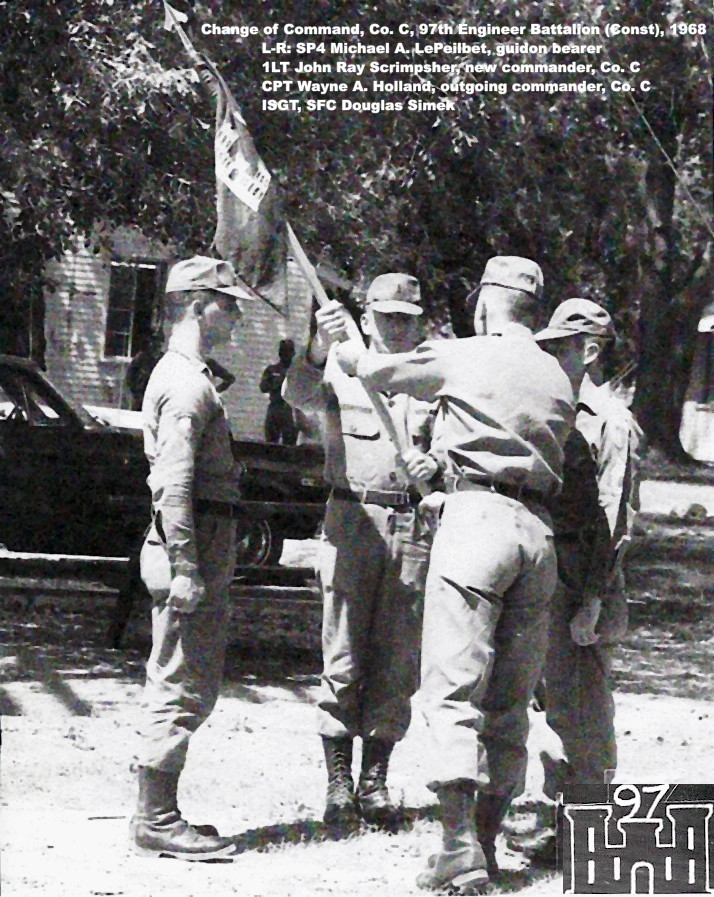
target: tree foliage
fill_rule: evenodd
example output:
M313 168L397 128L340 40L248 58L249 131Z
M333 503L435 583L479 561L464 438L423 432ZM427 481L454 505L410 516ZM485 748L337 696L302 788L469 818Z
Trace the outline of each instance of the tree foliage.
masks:
M193 28L194 43L214 60L232 87L264 159L283 184L291 221L314 256L326 249L357 280L397 267L413 271L422 281L434 322L452 319L457 333L469 332L471 309L468 297L488 257L496 253L528 255L543 264L550 305L572 295L587 295L610 308L625 338L626 356L639 361L637 406L650 437L672 452L697 316L706 299L711 221L711 65L705 41L696 36L602 38L610 60L639 60L656 89L633 100L622 94L476 94L459 99L453 112L369 115L265 113L261 111L263 68L262 39L204 38ZM62 251L76 231L89 232L95 223L139 225L148 235L177 242L188 252L208 246L213 230L212 112L197 87L177 39L161 29L163 14L159 0L86 0L38 5L30 0L0 3L1 59L0 127L4 136L0 164L0 187L7 206L2 226L6 308L25 314L28 292L39 283L45 259ZM475 0L403 3L270 2L246 4L215 2L177 3L193 20L230 24L375 22L395 26L403 21L587 23L712 22L704 0L655 0L645 6L630 0L599 5L583 0L547 0L538 4Z

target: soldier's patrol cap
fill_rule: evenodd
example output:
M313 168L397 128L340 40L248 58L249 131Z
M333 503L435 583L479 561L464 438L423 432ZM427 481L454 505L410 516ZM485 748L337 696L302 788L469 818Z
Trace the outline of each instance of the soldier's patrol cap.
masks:
M199 290L212 290L232 296L236 300L253 298L245 289L238 284L236 274L232 264L228 261L204 256L195 256L189 259L174 264L169 272L166 288L166 293Z
M594 302L583 298L572 298L564 301L555 310L546 328L535 335L535 339L539 341L562 338L580 334L616 339L616 333L611 317L606 310Z
M519 256L495 256L487 261L479 286L494 285L504 287L529 293L540 299L543 293L543 275L540 266L534 261Z
M377 276L369 286L363 304L365 308L370 307L377 311L385 313L398 313L417 316L422 314L420 287L418 280L413 276L401 273L388 273Z

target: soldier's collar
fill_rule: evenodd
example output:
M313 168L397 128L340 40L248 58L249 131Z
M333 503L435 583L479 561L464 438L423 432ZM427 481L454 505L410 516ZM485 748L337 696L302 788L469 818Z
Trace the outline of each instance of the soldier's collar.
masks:
M510 339L517 338L526 339L535 343L533 332L527 327L521 323L512 321L503 326L500 333L494 335L505 337Z
M173 346L169 346L168 352L176 354L182 357L188 361L201 372L210 375L210 370L204 359L199 355L187 353Z
M586 373L580 388L577 402L577 406L581 406L591 414L596 415L603 408L603 403L607 401L606 393L602 392L608 387L598 387Z

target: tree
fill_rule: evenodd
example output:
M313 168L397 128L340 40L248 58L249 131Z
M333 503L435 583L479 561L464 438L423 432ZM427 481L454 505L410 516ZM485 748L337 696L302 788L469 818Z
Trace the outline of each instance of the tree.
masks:
M0 58L0 127L4 136L0 161L0 190L4 214L0 217L3 257L0 291L2 295L0 327L1 349L42 359L42 317L40 308L46 261L69 247L79 234L90 234L97 225L137 224L150 235L196 247L204 244L209 203L192 188L212 166L212 148L198 117L201 100L193 88L185 69L166 69L153 58L154 49L141 34L156 30L156 5L143 2L122 4L122 11L98 0L37 5L31 0L0 4L0 31L3 35L3 52ZM31 309L33 327L27 327Z
M409 266L427 286L435 318L448 305L458 333L470 330L471 308L466 300L488 255L507 251L532 256L542 262L551 303L571 295L585 295L607 304L624 338L625 356L638 362L636 410L651 442L670 455L679 454L679 420L690 369L698 316L710 293L711 196L711 64L702 35L673 32L670 25L711 25L710 8L698 0L656 0L645 8L628 0L604 5L559 0L519 8L508 2L412 3L411 21L543 23L581 22L600 26L606 59L628 72L631 61L641 65L633 93L561 94L535 101L532 94L473 94L444 114L381 115L379 132L365 117L261 117L249 85L260 77L259 61L243 53L233 79L266 148L283 146L285 132L293 149L289 166L310 198L310 207L299 206L304 232L331 245L356 271L373 272L396 263ZM655 22L666 32L660 38L639 34L607 40L604 25L615 22L636 30ZM311 22L343 21L344 12L325 3L304 18ZM396 4L380 4L379 21L394 26L404 17ZM373 18L368 4L351 4L352 21ZM289 10L273 3L269 13L277 22L289 19ZM455 59L463 65L454 79L477 80L462 71L469 58ZM648 79L652 90L639 90L639 82Z
M697 314L705 301L711 233L711 63L700 35L600 37L607 59L626 65L637 60L655 88L649 92L534 95L510 89L521 76L501 72L496 78L507 90L461 94L451 111L369 114L264 112L259 86L265 77L261 38L206 40L194 26L195 45L209 53L232 88L266 164L284 185L289 217L314 258L326 248L357 282L394 268L409 269L421 279L433 322L444 327L449 316L457 333L469 332L472 304L469 296L488 257L498 252L528 255L542 263L550 305L572 295L585 295L607 304L624 336L627 356L639 361L637 409L651 442L674 454ZM186 251L208 247L213 231L212 109L195 87L179 42L162 30L159 0L58 2L38 13L32 0L0 5L0 27L7 43L0 64L6 86L0 97L0 125L8 136L0 169L0 186L16 211L4 224L16 321L27 319L27 297L17 284L39 282L45 258L59 253L77 230L89 233L96 222L137 224L149 235L178 243ZM598 25L711 21L703 0L656 0L646 6L623 0L596 7L584 0L552 0L527 6L507 0L414 0L407 15L401 2L302 3L299 23L377 22L397 29L400 22L587 23ZM253 4L177 1L194 23L216 21L226 25L282 23L297 20L293 3ZM481 79L464 68L474 58L452 54L447 60L459 65L454 75L422 75L438 85L453 79L473 84ZM339 76L351 89L356 75ZM301 98L296 78L292 96ZM610 80L596 72L590 80Z
M704 42L681 37L668 41L652 67L653 77L666 88L645 97L639 117L638 143L643 149L645 171L641 183L641 201L644 213L644 238L639 248L644 284L640 300L637 389L634 408L651 442L671 458L683 454L678 438L683 403L692 363L698 319L712 292L711 241L714 237L711 213L711 170L705 167L711 151L711 66L708 81L702 77L709 64ZM654 5L653 14L664 16L670 11L661 0Z

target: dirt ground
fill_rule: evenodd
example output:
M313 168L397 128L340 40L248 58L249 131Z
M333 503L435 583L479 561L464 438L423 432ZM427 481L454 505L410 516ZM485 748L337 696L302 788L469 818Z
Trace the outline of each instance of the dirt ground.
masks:
M0 632L6 647L0 662L0 708L2 712L2 893L8 897L118 895L129 897L284 897L328 894L349 897L417 895L414 879L439 841L432 794L422 785L421 755L422 723L418 713L393 758L389 787L405 808L406 824L395 836L368 831L342 842L325 841L322 823L325 776L319 741L314 732L314 706L319 670L319 607L313 604L262 607L237 601L224 687L213 717L194 738L180 796L185 815L194 822L212 822L235 839L241 853L233 863L192 864L134 857L127 849L127 824L136 797L132 762L144 660L148 647L145 622L135 620L120 651L104 647L111 603L107 597L54 599L39 590L29 597L0 591ZM712 548L714 527L673 522L648 523L633 554L628 581L633 626L616 659L619 783L710 782L714 739L712 648L714 641ZM563 889L557 874L524 868L523 854L509 850L505 838L500 845L504 872L486 893L559 894ZM544 737L540 714L534 714L528 787L508 821L509 832L527 833L544 815L537 750Z

